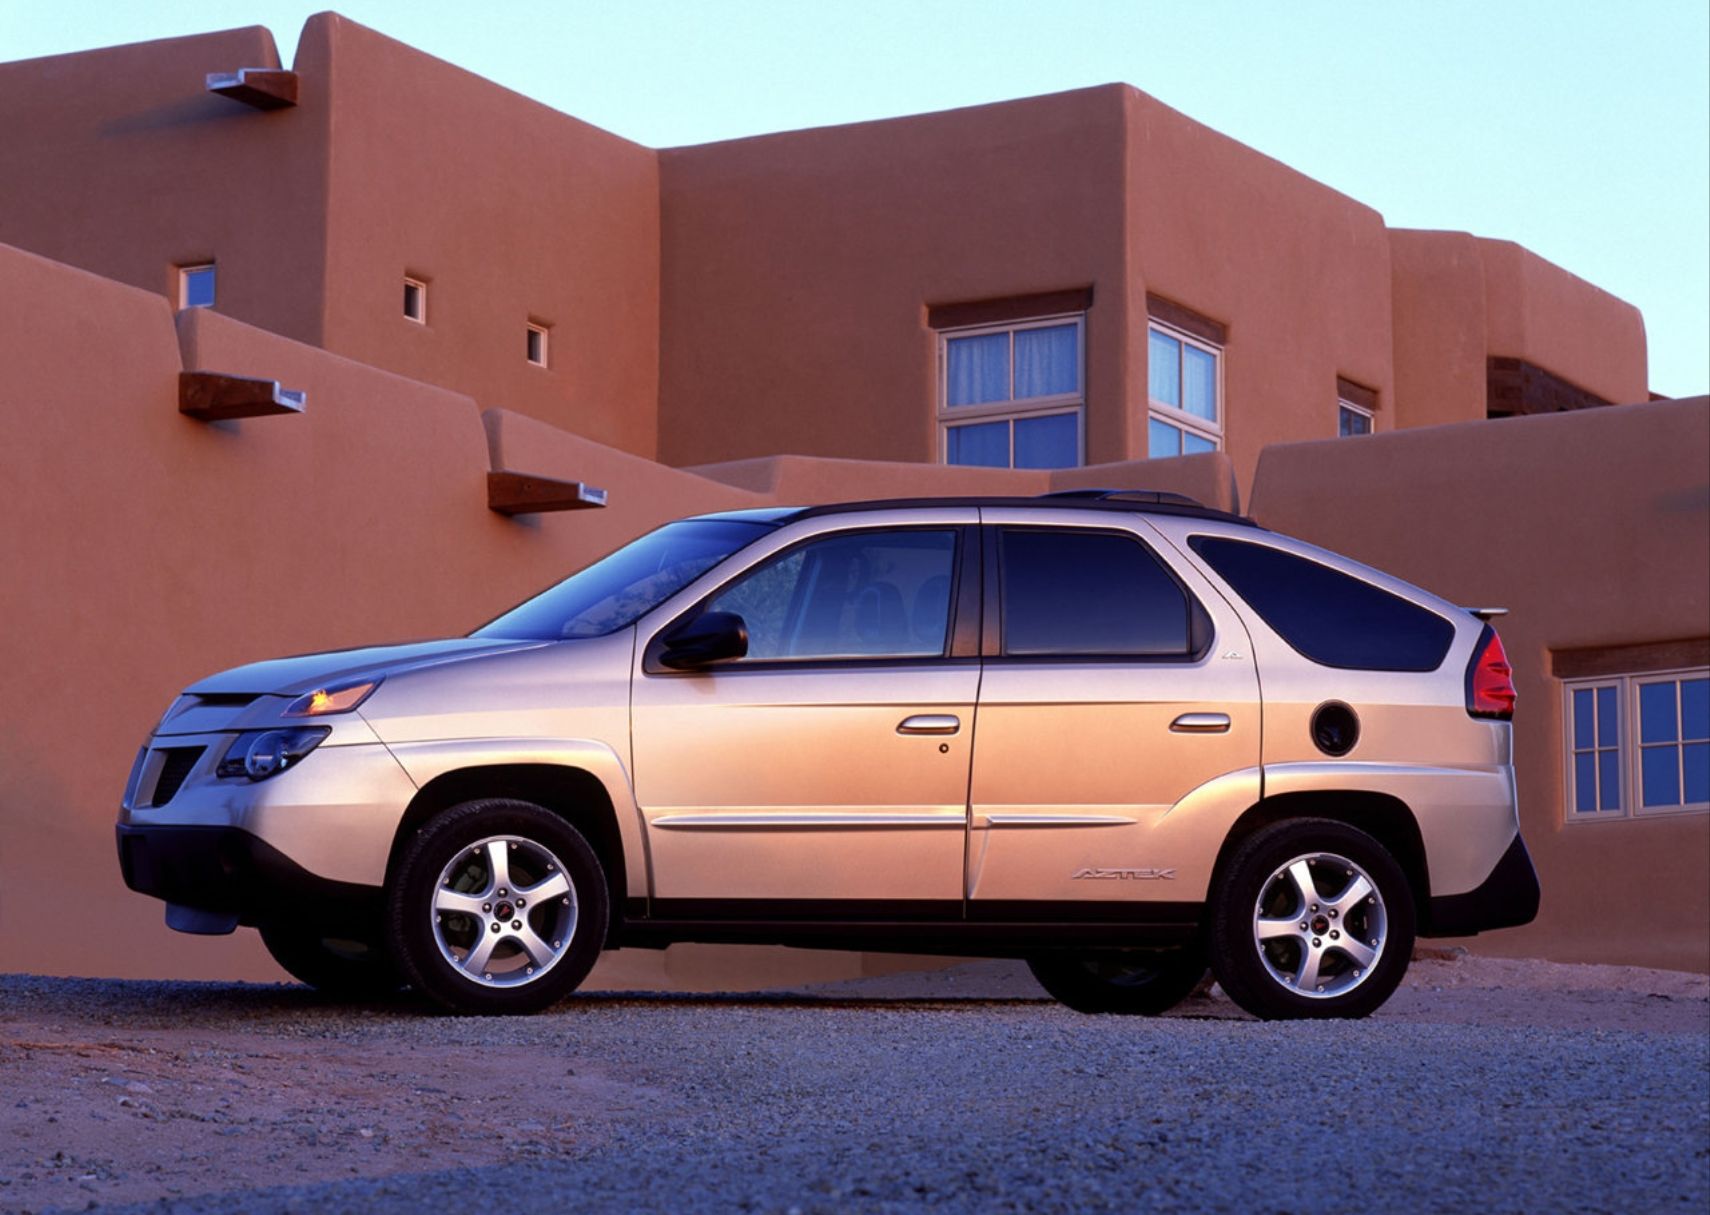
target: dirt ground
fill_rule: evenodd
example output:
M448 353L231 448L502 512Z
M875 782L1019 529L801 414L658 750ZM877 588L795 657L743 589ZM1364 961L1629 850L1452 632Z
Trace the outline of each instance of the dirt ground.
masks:
M24 1211L142 1201L206 1192L487 1165L590 1145L624 1121L671 1122L678 1096L667 1073L575 1055L575 1047L545 1056L536 1044L498 1042L486 1022L431 1016L410 1003L341 1007L293 986L143 983L8 976L0 985L0 1209ZM1664 1035L1710 1035L1710 976L1626 968L1448 956L1416 960L1404 987L1373 1020L1407 1023L1620 1031ZM715 996L586 995L572 1003L635 1008L643 1025L650 1005L691 1003L758 1008L799 1005L803 1020L818 1006L926 1009L984 1004L1008 1008L1045 998L1020 965L995 962L758 994ZM1173 1017L1238 1021L1245 1016L1215 990L1188 1001ZM545 1086L563 1096L553 1106L577 1112L541 1119L523 1095Z

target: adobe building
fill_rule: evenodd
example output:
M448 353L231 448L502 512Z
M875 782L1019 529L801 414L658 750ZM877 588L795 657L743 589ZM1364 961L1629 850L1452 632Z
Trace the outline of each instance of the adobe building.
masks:
M658 151L596 129L329 13L310 18L288 70L265 29L250 28L0 65L0 462L8 502L0 534L0 969L138 976L277 977L253 935L189 941L163 929L157 906L119 884L110 826L133 751L179 687L207 671L282 653L460 632L657 523L697 510L907 494L1033 492L1098 485L1176 489L1372 563L1459 601L1511 607L1501 628L1522 692L1516 739L1523 825L1546 888L1538 923L1475 942L1480 951L1710 970L1710 806L1698 776L1710 747L1685 709L1710 671L1710 403L1647 400L1645 334L1638 310L1514 244L1460 233L1389 229L1376 212L1119 84L945 113ZM702 986L844 975L893 965L884 958L679 946L665 956L617 954L592 981ZM544 513L527 494L570 494L576 484L607 490L605 507ZM1644 773L1675 763L1674 800ZM232 405L274 414L208 422ZM1670 695L1676 734L1659 734Z

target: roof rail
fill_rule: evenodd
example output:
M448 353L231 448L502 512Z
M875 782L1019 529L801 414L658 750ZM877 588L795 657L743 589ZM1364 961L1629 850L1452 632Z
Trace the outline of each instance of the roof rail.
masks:
M1204 507L1204 503L1188 495L1167 491L1135 489L1087 488L1054 491L1038 496L1045 499L1059 499L1070 498L1091 500L1200 507Z

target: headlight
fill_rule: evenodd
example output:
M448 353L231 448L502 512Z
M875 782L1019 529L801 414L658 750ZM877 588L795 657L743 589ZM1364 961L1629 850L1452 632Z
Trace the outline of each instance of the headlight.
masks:
M380 677L328 685L297 698L282 712L284 717L313 717L348 712L358 707L381 683Z
M253 781L263 780L296 764L330 734L330 727L319 726L247 732L238 736L227 750L217 769L218 777L246 776Z

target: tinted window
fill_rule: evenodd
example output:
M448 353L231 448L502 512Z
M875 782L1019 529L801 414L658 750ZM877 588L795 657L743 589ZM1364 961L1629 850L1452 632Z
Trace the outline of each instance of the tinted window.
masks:
M808 543L768 561L717 593L706 607L710 610L742 615L750 634L747 661L865 657L929 657L944 654L948 632L957 533L953 529L843 533Z
M1347 669L1419 671L1435 670L1443 660L1454 637L1454 625L1436 613L1314 561L1267 546L1208 536L1191 537L1189 544L1295 651L1322 665Z
M552 640L603 635L627 626L730 555L772 530L771 525L735 520L706 519L674 522L634 541L477 630L474 636Z
M1006 529L1000 535L1003 647L1005 655L1185 655L1193 650L1192 608L1187 595L1158 559L1137 540L1113 533L1048 530Z

